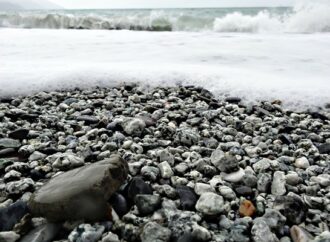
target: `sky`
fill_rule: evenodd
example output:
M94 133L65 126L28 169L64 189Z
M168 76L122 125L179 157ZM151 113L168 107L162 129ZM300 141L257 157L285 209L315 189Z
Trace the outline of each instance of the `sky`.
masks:
M50 0L53 2L67 8L73 9L74 8L112 8L165 8L196 7L238 7L269 6L292 6L295 0L91 0Z

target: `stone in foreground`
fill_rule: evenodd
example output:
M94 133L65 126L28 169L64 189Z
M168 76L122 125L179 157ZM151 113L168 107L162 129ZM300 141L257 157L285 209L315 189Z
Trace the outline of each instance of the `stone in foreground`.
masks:
M36 192L32 196L28 205L31 211L34 216L46 217L50 221L80 220L95 221L106 219L109 215L109 206L107 202L110 197L119 187L125 180L127 176L128 168L127 163L120 157L116 155L108 159L63 173L53 178Z

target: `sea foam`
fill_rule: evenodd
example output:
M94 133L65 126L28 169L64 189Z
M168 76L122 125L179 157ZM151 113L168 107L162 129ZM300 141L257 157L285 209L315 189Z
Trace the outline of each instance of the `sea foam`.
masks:
M125 82L136 82L144 86L175 85L195 85L207 88L219 96L223 95L238 96L247 101L282 99L286 105L300 108L322 106L329 101L330 87L329 83L330 69L330 33L310 34L265 34L200 32L138 32L134 31L76 30L0 29L0 54L1 58L0 79L0 97L31 94L40 91L64 90L72 88L88 88L98 86L110 87Z

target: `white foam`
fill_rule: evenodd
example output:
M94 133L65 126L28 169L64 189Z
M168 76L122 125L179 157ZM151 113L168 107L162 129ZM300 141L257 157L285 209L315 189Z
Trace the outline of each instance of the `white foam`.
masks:
M330 32L330 1L314 1L312 2L304 1L298 3L294 8L292 13L289 13L280 15L272 13L266 10L260 12L256 15L245 15L239 12L230 13L223 17L215 19L214 24L214 30L220 32L265 32L280 33L284 32L289 33L305 33L326 32Z
M74 87L112 86L122 82L139 82L144 85L155 86L159 85L192 84L207 88L219 95L226 94L243 97L248 101L282 99L288 105L301 107L322 105L330 101L330 34L243 34L173 32L151 32L88 30L52 30L0 29L0 96L17 95L26 95L37 91L73 88Z

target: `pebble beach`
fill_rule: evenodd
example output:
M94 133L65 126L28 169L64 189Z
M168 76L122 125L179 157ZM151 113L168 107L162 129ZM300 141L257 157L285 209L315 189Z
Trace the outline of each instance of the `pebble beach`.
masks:
M4 99L0 101L0 241L45 242L98 242L140 241L145 242L202 242L206 241L227 242L326 242L330 241L330 106L315 110L296 111L287 109L280 100L260 101L247 105L237 97L217 98L208 90L194 86L161 87L146 89L131 84L110 88L99 88L84 90L43 92L26 96Z

